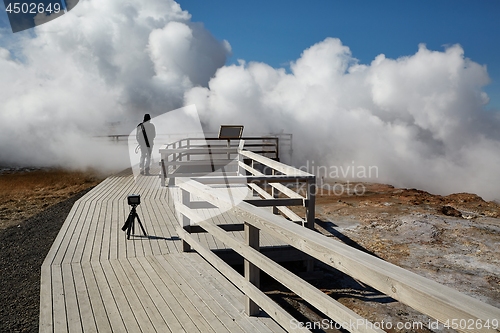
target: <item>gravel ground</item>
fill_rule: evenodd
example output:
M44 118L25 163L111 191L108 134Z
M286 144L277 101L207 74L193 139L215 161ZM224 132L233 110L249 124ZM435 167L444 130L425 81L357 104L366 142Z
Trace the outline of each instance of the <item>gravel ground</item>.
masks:
M72 207L77 200L91 189L79 193L64 201L49 207L40 213L16 225L0 231L0 264L1 270L0 297L0 332L38 332L39 318L40 267L66 218Z

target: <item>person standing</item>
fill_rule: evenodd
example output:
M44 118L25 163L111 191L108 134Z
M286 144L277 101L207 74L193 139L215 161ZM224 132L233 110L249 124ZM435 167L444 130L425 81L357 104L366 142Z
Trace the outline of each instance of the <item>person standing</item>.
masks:
M154 139L156 136L156 130L154 124L150 122L151 118L149 114L145 114L144 117L143 122L138 125L136 129L136 138L140 146L141 153L140 162L140 173L145 175L149 175L150 166L151 160L151 156L153 148L154 143Z

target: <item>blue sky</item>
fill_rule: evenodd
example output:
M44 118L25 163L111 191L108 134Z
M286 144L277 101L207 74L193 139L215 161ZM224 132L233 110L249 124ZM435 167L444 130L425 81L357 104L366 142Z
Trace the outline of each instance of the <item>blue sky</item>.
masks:
M469 1L459 0L379 1L347 1L325 0L301 1L292 0L284 1L266 1L262 0L244 1L217 0L213 1L186 0L178 0L182 8L191 13L193 22L201 22L216 38L229 40L234 54L227 63L236 63L238 59L264 62L274 67L286 67L289 62L297 59L303 50L328 37L336 37L351 49L353 56L363 63L368 64L378 55L384 53L386 57L393 58L415 54L420 43L425 43L428 49L442 51L446 45L459 44L464 48L465 56L482 65L486 65L492 82L484 89L492 100L487 108L500 109L500 10L500 1L494 0ZM0 29L7 32L2 38L8 37L10 28L5 11L0 12Z
M379 1L344 1L324 0L302 1L239 1L219 0L213 1L179 0L181 7L191 13L193 22L202 22L208 30L212 32L216 38L229 40L234 54L228 62L233 63L240 59L264 62L274 67L285 67L289 62L298 58L303 50L328 37L337 37L350 48L353 56L363 63L369 63L378 55L382 53L391 59L414 54L418 49L418 44L425 43L428 49L442 51L446 45L460 44L464 48L465 56L480 64L486 64L492 83L484 89L492 99L488 108L500 109L500 1L494 0L469 1L459 0Z

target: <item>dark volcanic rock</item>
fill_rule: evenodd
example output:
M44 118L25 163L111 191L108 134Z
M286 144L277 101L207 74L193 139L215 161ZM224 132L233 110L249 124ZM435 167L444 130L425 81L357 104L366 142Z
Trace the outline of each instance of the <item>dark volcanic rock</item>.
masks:
M74 203L89 190L85 190L74 196L49 208L19 224L0 231L0 262L2 283L0 283L0 332L38 332L39 328L40 268L49 250Z
M456 217L462 217L462 213L456 209L450 206L443 206L441 210L441 211L444 215Z

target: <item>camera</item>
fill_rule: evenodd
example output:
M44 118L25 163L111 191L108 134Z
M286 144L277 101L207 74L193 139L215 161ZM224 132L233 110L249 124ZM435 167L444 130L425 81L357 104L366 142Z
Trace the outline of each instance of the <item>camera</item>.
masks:
M129 194L127 198L128 205L132 206L136 206L140 204L140 195L138 194Z

